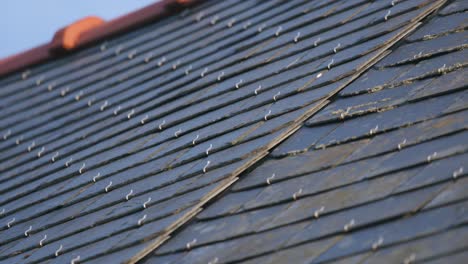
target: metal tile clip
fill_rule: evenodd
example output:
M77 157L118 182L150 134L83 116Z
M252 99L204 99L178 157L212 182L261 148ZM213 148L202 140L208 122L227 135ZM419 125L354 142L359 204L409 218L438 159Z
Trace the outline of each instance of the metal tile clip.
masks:
M186 68L185 73L185 75L188 75L192 69L193 68L192 65L190 65Z
M457 179L459 176L463 174L464 169L465 168L461 167L460 168L454 171L452 175L453 179Z
M344 231L347 232L355 225L355 220L353 219L351 219L349 223L348 221L348 223L344 225Z
M276 102L277 101L277 97L281 95L281 92L279 91L273 96L273 100Z
M147 116L146 114L140 121L140 122L143 126L145 123L149 118L148 114Z
M223 70L218 76L217 79L219 81L221 81L223 76L225 76L223 75L225 74Z
M112 185L112 181L108 182L110 183L105 187L105 191L106 193L110 190L109 189Z
M404 140L397 145L398 150L400 150L406 145L407 141L406 137Z
M391 10L388 10L388 11L385 16L384 18L386 22L387 21L389 16L390 16L391 12Z
M197 240L195 237L194 239L186 244L186 249L189 250L196 244Z
M267 121L269 116L270 116L272 112L271 109L270 109L264 117L264 120Z
M83 163L79 170L79 173L82 174L86 166L86 165L87 164Z
M203 78L206 74L208 72L208 68L204 68L201 73L200 76Z
M166 62L166 58L164 56L158 61L157 65L160 67Z
M317 38L314 42L314 47L317 47L319 43L321 40L320 36L319 38Z
M314 212L314 216L315 218L319 218L320 215L325 209L324 205L323 207L322 205L319 209Z
M15 221L16 220L14 217L8 222L7 223L7 227L10 228Z
M235 85L236 89L239 89L241 84L243 83L243 79L240 79Z
M70 159L65 162L65 167L69 167L71 163L73 160L73 159L71 156Z
M280 34L283 28L281 27L283 26L279 26L276 31L275 34L275 35L277 38Z
M294 43L297 43L298 42L301 35L301 32L297 32L296 36L294 38Z
M151 197L147 197L149 198L144 202L142 206L143 206L144 209L146 209L148 204L151 202Z
M330 71L332 64L333 66L334 61L333 57L332 59L328 65L327 66L327 67Z
M437 152L436 152L432 153L432 154L427 156L427 162L431 162L433 160L437 157Z
M302 194L303 190L302 192L302 188L301 188L293 194L293 200L296 201L298 197Z
M176 137L177 138L180 134L181 132L182 134L182 130L180 129L178 130L174 133L175 138Z
M92 182L96 182L101 175L99 171L93 178L92 180L94 181Z
M369 134L370 135L376 134L379 128L379 127L377 124L374 128L370 129Z
M63 248L63 245L59 245L61 246L55 251L55 256L58 257Z
M35 144L36 146L35 141L31 141L33 142L28 146L27 151L30 152L31 152L31 151L35 146Z
M121 106L119 105L113 112L114 115L118 115L119 111L121 110Z
M233 26L236 21L236 20L237 19L233 18L227 23L227 27L230 28Z
M25 237L28 237L29 236L29 232L33 231L32 230L32 226L28 226L30 227L24 232Z
M51 162L55 162L58 156L59 156L59 152L55 152L55 153L51 158Z
M163 120L159 125L158 127L161 132L163 129L164 124L165 126L166 121L167 120Z
M127 114L127 118L129 119L134 115L135 111L135 109L133 109Z
M199 139L199 135L197 133L196 137L192 140L192 145L195 145L197 140Z
M47 239L47 235L45 233L44 236L39 242L39 246L42 247L43 246L46 239Z
M274 172L271 176L266 179L266 183L269 185L270 185L272 180L276 177L275 173Z
M208 148L207 148L205 152L208 157L210 151L212 150L213 146L211 143Z
M219 17L220 16L216 15L211 19L210 23L211 25L215 25L219 19Z
M127 195L125 197L126 200L128 201L133 193L133 189L131 189Z
M104 111L105 109L108 105L109 104L107 100L101 105L100 110L100 111Z
M211 161L208 160L206 164L203 169L203 173L206 173L207 171L208 166L210 165Z
M338 49L341 47L341 43L338 43L337 46L335 46L333 50L335 54L336 52L337 54Z
M70 264L77 264L80 259L80 256L79 255L77 256L71 260Z
M382 245L384 241L383 237L379 237L377 241L372 244L372 250L376 250Z
M172 69L174 70L178 69L176 68L182 63L180 62L182 61L178 60L172 65Z
M40 158L45 151L45 147L43 146L37 153L37 157Z
M263 88L262 87L260 84L254 91L254 94L257 95L258 95L259 91Z

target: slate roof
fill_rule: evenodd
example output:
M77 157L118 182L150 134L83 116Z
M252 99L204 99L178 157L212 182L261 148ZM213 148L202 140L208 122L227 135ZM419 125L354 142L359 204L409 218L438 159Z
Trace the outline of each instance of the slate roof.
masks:
M467 5L463 0L447 1L417 0L395 1L342 0L232 1L206 1L189 10L83 50L0 80L1 127L3 139L0 144L0 263L135 262L148 263L358 263L427 261L461 263L466 258L468 209L466 189L467 148L466 47Z

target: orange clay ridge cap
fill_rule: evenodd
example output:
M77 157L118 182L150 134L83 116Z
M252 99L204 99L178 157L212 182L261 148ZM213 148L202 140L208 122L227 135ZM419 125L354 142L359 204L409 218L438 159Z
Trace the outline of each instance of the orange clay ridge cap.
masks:
M79 20L62 29L55 33L52 41L54 48L57 45L59 45L66 50L70 50L76 47L79 42L79 38L81 34L93 28L95 28L105 23L104 19L94 16L90 16Z
M85 47L97 42L128 31L160 19L174 14L182 9L193 5L204 0L162 0L138 10L106 22L102 19L96 16L89 16L79 20L63 28L56 32L51 42L36 47L26 51L0 60L0 77L4 76L37 64L56 58L65 53Z

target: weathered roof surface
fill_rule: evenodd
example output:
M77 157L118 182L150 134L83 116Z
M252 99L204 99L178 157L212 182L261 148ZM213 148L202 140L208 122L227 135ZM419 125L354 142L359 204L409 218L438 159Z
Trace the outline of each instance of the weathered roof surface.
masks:
M468 247L464 234L468 215L464 192L467 156L465 70L466 18L464 1L453 2L421 0L395 1L340 0L334 1L208 1L192 9L109 41L1 80L0 100L2 136L0 158L0 263L133 262L140 260L158 263L259 262L360 261L366 258L400 258L399 252L413 244L415 249L404 256L462 258L454 254ZM454 246L447 243L433 251L415 252L442 239L461 241ZM443 5L437 16L432 13Z
M468 109L466 88L467 36L465 29L467 25L466 4L457 0L440 11L438 15L424 21L423 25L392 50L390 54L345 88L330 103L307 120L305 125L278 146L251 171L240 176L240 180L218 200L209 205L189 224L152 254L144 263L321 263L407 263L424 260L436 263L465 263L468 246L468 214L466 169L468 165Z

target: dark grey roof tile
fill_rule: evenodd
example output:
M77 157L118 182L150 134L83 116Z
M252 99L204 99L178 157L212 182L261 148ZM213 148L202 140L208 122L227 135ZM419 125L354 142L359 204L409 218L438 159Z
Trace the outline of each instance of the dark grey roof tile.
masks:
M246 237L242 237L237 239L220 243L192 249L185 257L181 259L179 263L191 263L196 262L203 263L211 261L216 258L222 262L226 262L243 259L249 257L255 256L265 252L271 251L279 247L293 234L301 230L304 226L304 224L297 224L277 229L267 235L263 234L258 234ZM238 252L245 252L245 254L238 254Z
M466 110L432 119L404 127L382 134L375 136L368 144L357 150L347 158L346 162L360 159L392 151L400 150L409 146L427 141L442 136L457 132L465 129L466 119Z
M467 258L468 258L468 253L465 249L464 251L454 252L453 254L449 255L444 255L434 259L426 261L426 263L431 264L441 264L446 263L461 264L465 263Z
M288 208L279 214L272 218L270 222L262 226L262 229L267 229L306 219L310 219L314 217L343 210L360 204L367 203L384 198L390 194L400 183L405 181L413 176L415 172L414 170L409 170L389 175L370 181L365 181L352 185L339 188L321 193L308 197L306 187L303 188L304 197L298 196L297 201L293 201L292 193L290 197L291 204ZM246 204L246 207L250 205Z
M464 138L468 136L467 132L461 132L456 134L440 138L421 144L406 148L402 151L398 152L398 155L390 155L385 161L381 163L378 169L373 173L378 174L382 172L395 171L405 167L418 164L429 163L460 153L464 153L467 149L467 145L459 143L464 142Z
M180 252L182 253L178 253L161 256L158 256L154 254L150 255L144 260L146 264L147 263L152 263L165 264L176 263L180 258L184 257L186 253L184 252Z
M275 159L267 160L253 171L249 173L249 177L242 181L236 184L235 191L246 187L247 186L266 185L266 179L274 173L276 175L274 180L290 177L321 170L340 163L340 161L344 159L367 141L363 141L358 141L335 148L328 148L324 150L314 151L308 152L294 156L284 158L279 160Z
M398 77L395 81L397 83L405 81L409 81L419 79L427 76L431 76L437 74L442 74L448 71L460 68L468 63L465 59L468 55L466 50L460 50L433 58L428 58L430 59L420 61L420 62L403 74Z
M464 80L463 76L465 76L467 72L467 68L463 68L458 70L450 72L439 77L433 80L430 84L411 96L410 101L419 100L435 96L446 93L457 91L466 88L466 84Z
M342 235L353 234L352 231L361 229L372 231L374 228L366 228L367 226L378 223L385 223L385 219L390 219L410 213L418 209L429 199L435 196L444 187L443 186L434 186L419 190L415 192L392 196L372 202L362 204L330 214L324 212L324 215L320 216L316 219L308 220L309 224L303 231L298 233L290 239L286 245L291 246L303 243L309 241L313 241L334 235ZM308 217L312 219L312 214ZM375 212L371 214L368 212Z
M157 252L161 254L171 253L177 251L186 250L186 244L196 239L196 243L194 243L193 247L215 242L221 242L240 235L254 233L259 230L271 220L272 216L286 209L288 205L283 205L281 206L275 206L243 214L238 214L206 221L196 223L179 234L177 239L169 242L161 247Z
M371 253L363 254L358 255L363 263L401 263L415 261L423 261L452 252L452 250L456 250L463 249L466 244L466 237L467 227L459 227L461 228L456 228L426 237L388 247ZM356 257L350 256L352 257L347 257L341 260L342 263L352 262Z
M385 89L377 92L369 93L351 97L346 97L340 100L336 100L334 103L330 104L318 114L308 120L308 124L311 125L327 123L334 121L339 121L345 118L353 117L363 115L374 112L379 112L396 107L407 102L412 94L416 93L428 85L430 81L424 80L425 81L416 82L390 89Z
M363 93L368 92L377 91L387 86L391 83L399 76L408 70L412 66L408 65L404 65L399 67L389 68L383 71L373 68L367 71L359 78L349 85L339 93L341 96L345 96Z
M270 189L274 192L275 188L284 188L280 181L287 180L298 185L305 184L309 186L311 192L314 190L318 192L324 189L331 188L362 179L367 176L371 175L372 171L388 156L384 156L361 160L356 162L343 164L335 167L325 168L314 172L296 175L291 175L275 174L275 176L271 175L263 175L263 179L260 176L253 178L248 182L241 181L233 186L233 191L245 190L245 188L249 188L261 186L267 186L269 181L271 185ZM367 167L366 174L360 174L366 169ZM279 185L275 185L277 181Z
M162 226L167 226L178 218L185 212L183 211L172 216L158 221L146 221L140 226L136 225L136 229L132 229L119 234L114 237L109 237L92 244L81 247L71 252L68 251L66 244L63 244L63 250L68 252L62 255L60 259L54 259L57 263L69 261L72 257L71 256L79 252L82 261L86 261L86 259L92 259L99 255L103 255L107 253L124 250L130 248L129 246L139 245L132 249L133 257L136 251L140 251L151 243L150 239L155 230L161 230ZM35 254L31 256L34 259L40 258L41 254ZM55 243L49 245L48 249L52 249L57 244ZM135 221L141 220L144 214L141 214ZM38 251L37 253L46 253L44 252ZM45 246L42 250L46 249Z
M464 200L467 198L466 187L467 189L468 179L463 175L457 175L462 171L458 167L452 174L452 178L455 172L457 180L452 183L436 197L427 204L424 208L430 208L440 206L446 204L450 202L454 202ZM463 172L465 169L463 167Z
M455 0L442 9L439 13L441 15L449 15L455 13L466 11L468 9L468 5L465 1L461 0Z
M350 141L375 135L382 132L391 130L436 117L445 113L449 113L458 110L464 109L462 103L465 97L464 92L460 92L429 99L411 104L407 104L399 107L378 113L371 114L349 120L343 123L325 137L316 143L317 148L325 146L340 144ZM429 105L432 107L427 107Z
M425 235L444 230L444 229L456 226L460 224L466 223L468 215L466 212L466 202L452 205L418 214L412 217L407 218L381 225L374 229L366 229L362 231L354 232L344 238L334 246L314 260L315 263L338 258L357 253L370 250L391 244L399 243Z
M218 200L217 203L210 206L205 209L198 215L197 214L197 219L204 220L219 217L224 215L228 215L237 212L241 208L243 204L250 200L254 199L262 190L260 189L251 189L251 190L239 192L230 192L225 195Z
M339 241L342 237L337 236L318 241L309 243L286 249L267 255L249 260L244 262L245 263L253 264L254 263L267 263L271 264L276 263L309 263L316 257L333 245Z
M422 26L416 31L405 39L408 41L414 41L433 38L434 36L441 35L446 33L455 31L463 28L467 26L466 14L463 12L461 13L456 13L451 15L440 17L436 17L430 20Z
M467 32L463 31L462 32L450 34L434 38L429 40L406 44L398 48L397 52L393 52L388 56L378 63L376 65L377 68L384 67L393 66L406 63L411 63L415 61L445 53L451 52L457 50L463 49L467 46L466 41L467 36Z
M289 155L294 155L306 151L310 148L315 145L315 143L328 133L334 129L339 125L337 124L327 124L314 129L310 129L306 127L301 128L285 141L278 146L272 151L271 156L276 158L280 158Z
M449 158L443 159L432 162L424 169L421 171L414 177L400 186L395 192L406 191L411 190L429 184L433 184L441 181L445 181L449 180L453 178L453 173L457 171L461 168L466 168L468 164L467 153L455 156ZM457 177L461 177L465 175L466 171L462 170L461 173L457 173Z

